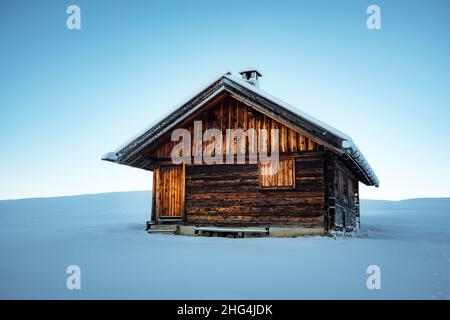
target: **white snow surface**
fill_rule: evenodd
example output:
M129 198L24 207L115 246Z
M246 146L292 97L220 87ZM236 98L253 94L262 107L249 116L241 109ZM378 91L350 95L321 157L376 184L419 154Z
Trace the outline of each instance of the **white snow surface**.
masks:
M0 201L0 298L5 299L220 299L351 299L450 299L450 199L444 198L397 201L362 200L362 233L356 237L245 238L241 239L196 237L148 234L143 230L150 211L150 193L146 191L51 198ZM66 268L73 263L81 267L81 290L67 290L66 285ZM381 290L369 290L366 286L368 265L378 265L381 269Z

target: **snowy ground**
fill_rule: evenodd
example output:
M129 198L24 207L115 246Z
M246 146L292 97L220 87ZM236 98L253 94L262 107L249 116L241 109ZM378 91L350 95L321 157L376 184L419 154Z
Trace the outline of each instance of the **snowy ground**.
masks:
M132 192L55 198L0 201L0 298L42 298L72 299L87 298L204 299L226 298L233 299L280 299L328 298L396 299L401 298L450 299L450 199L417 199L398 202L380 201L362 201L363 234L358 238L328 238L318 237L277 239L268 238L237 239L149 235L143 231L143 226L149 215L150 196L148 192ZM72 263L81 267L81 290L66 290L66 267ZM366 286L366 267L373 264L381 267L381 290L368 290Z

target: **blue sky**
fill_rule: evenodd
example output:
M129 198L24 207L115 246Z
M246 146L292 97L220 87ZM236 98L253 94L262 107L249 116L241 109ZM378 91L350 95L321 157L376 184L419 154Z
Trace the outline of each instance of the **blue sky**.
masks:
M327 123L352 136L380 178L381 188L361 187L362 198L393 199L432 196L450 196L449 142L450 136L450 37L450 2L446 1L201 1L30 1L0 1L0 199L151 189L151 173L99 160L102 154L113 149L226 71L235 73L249 66L255 66L262 71L261 88ZM75 3L81 7L81 30L67 30L66 25L66 7ZM367 6L375 3L381 7L382 30L366 29Z

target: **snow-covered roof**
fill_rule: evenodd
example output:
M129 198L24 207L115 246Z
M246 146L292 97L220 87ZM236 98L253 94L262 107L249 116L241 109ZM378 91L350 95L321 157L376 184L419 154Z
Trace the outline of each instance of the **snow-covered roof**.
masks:
M200 108L207 102L225 90L234 94L241 93L251 94L255 97L259 98L277 108L277 115L281 117L295 116L296 119L311 126L316 134L314 138L325 144L330 146L332 150L340 154L345 154L354 164L366 179L366 183L370 185L379 186L379 181L374 171L362 153L350 137L344 133L279 99L260 89L248 82L229 73L227 73L201 91L191 99L174 109L167 115L156 121L115 150L116 151L106 153L101 159L122 164L127 164L127 160L144 148L152 143L179 123Z

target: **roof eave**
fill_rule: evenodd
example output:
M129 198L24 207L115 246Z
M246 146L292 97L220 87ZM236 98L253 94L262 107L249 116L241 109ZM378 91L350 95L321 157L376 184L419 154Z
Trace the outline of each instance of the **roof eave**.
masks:
M117 163L118 157L116 152L109 152L105 154L104 154L101 159L101 160L106 161Z
M363 174L366 178L369 183L366 185L372 186L379 187L379 180L377 176L372 168L362 153L353 141L345 140L342 142L342 146L346 153L349 157Z

